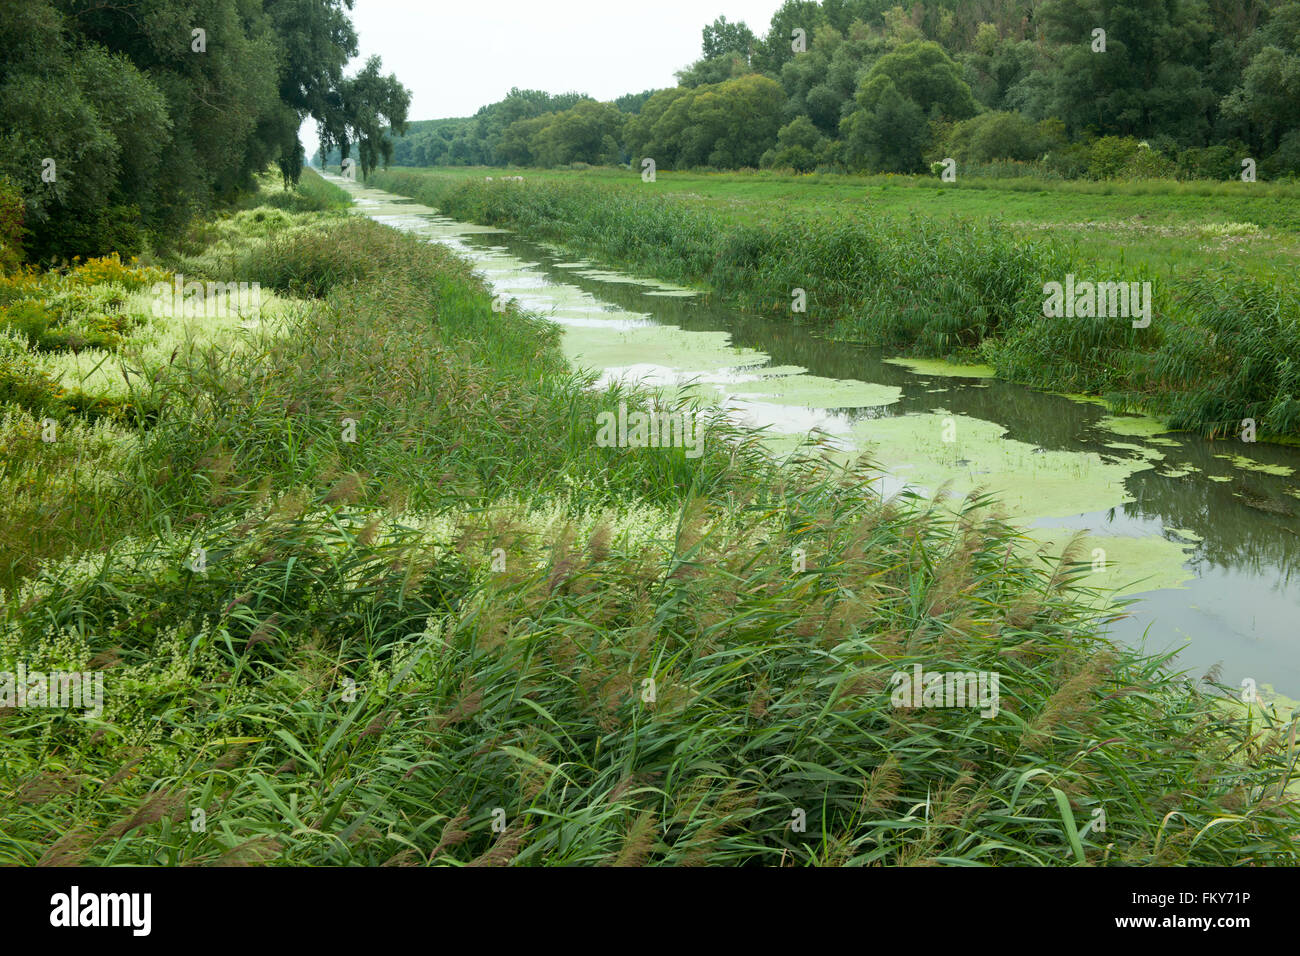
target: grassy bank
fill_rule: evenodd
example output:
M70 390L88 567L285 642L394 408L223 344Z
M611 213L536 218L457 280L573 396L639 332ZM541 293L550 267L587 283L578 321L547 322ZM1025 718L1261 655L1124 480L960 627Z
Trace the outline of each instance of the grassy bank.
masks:
M560 242L614 264L705 287L745 308L791 317L793 290L806 290L808 323L823 334L922 355L985 360L1005 379L1058 391L1104 395L1119 406L1161 414L1173 427L1215 435L1233 434L1251 417L1264 434L1294 439L1300 432L1300 373L1292 359L1300 348L1300 300L1288 270L1243 254L1240 262L1225 261L1221 252L1177 271L1154 259L1098 257L1043 230L1027 231L978 213L968 217L871 216L871 208L844 202L769 202L729 211L689 191L659 191L658 185L555 177L517 183L485 182L482 176L393 169L372 175L370 184L435 205L458 218L513 228ZM1045 282L1066 283L1068 274L1089 281L1151 282L1151 325L1133 329L1131 319L1049 318L1043 315ZM1232 183L1208 189L1209 199L1231 202ZM920 184L909 188L912 195L942 194L938 188ZM950 195L987 198L987 191L972 187ZM1220 241L1231 241L1233 228L1219 223ZM1278 262L1294 262L1294 254L1283 249Z
M264 205L215 223L154 270L257 283L281 305L237 324L123 321L119 341L98 343L108 366L127 369L133 392L87 374L78 388L121 414L61 408L56 441L41 441L48 406L22 392L5 394L5 481L27 488L22 511L5 513L10 580L1 595L0 669L102 671L107 692L99 716L41 707L0 707L0 860L28 864L976 864L1296 864L1299 809L1285 789L1295 775L1295 727L1264 711L1243 712L1092 636L1097 622L1071 592L1071 567L1025 564L987 501L966 501L959 521L913 497L879 502L869 472L835 473L810 454L778 470L748 434L711 420L698 459L679 449L597 447L596 414L648 396L591 390L564 365L556 327L520 313L495 314L485 285L444 249L342 212L289 212ZM1002 696L992 717L969 707L891 707L892 676L925 672L997 672ZM37 277L25 301L45 302L83 279L76 273ZM10 351L34 367L55 349L14 332ZM128 282L115 273L87 283L102 296ZM51 516L41 532L22 515Z
M1159 278L1229 260L1255 276L1293 274L1300 256L1300 184L1149 180L1092 182L1025 179L983 179L959 174L956 182L944 183L937 176L794 174L766 171L724 172L658 171L655 184L642 183L639 172L603 166L578 170L459 167L424 169L392 167L389 172L429 174L445 180L471 182L522 174L529 183L594 184L645 194L688 199L732 225L765 221L788 210L815 217L852 211L866 219L907 221L917 215L934 220L999 219L1014 236L1026 239L1049 237L1082 258L1118 268L1147 267Z

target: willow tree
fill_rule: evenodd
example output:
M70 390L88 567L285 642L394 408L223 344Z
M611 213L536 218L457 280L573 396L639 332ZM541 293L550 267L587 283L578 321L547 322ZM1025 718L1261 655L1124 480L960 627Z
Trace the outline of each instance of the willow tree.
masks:
M355 144L363 176L381 164L387 166L392 157L393 143L388 133L404 133L407 127L410 93L393 75L381 76L382 63L379 57L373 55L355 77L345 79L330 93L320 128L320 150L323 157L338 147L343 160L348 159Z

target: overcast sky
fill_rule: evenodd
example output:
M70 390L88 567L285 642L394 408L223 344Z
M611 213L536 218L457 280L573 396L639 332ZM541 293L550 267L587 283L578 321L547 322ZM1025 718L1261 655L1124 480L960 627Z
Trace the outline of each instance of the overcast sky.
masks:
M346 69L351 75L372 55L382 56L384 73L393 73L412 92L411 121L472 115L479 107L502 99L512 87L539 89L552 93L579 91L604 101L627 93L676 85L672 74L701 56L701 29L720 15L746 23L761 38L783 0L449 0L356 0L351 16L359 38L359 56ZM301 132L308 155L314 154L317 143L314 122L309 120Z

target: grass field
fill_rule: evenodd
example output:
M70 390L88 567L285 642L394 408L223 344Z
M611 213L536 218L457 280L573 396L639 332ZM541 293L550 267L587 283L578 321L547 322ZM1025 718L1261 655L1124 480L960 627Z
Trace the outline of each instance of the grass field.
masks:
M1073 564L1031 565L984 499L962 502L959 517L908 495L880 502L867 472L837 473L810 452L777 469L751 434L711 419L699 459L679 449L607 449L594 442L596 414L645 394L591 390L564 365L556 327L527 315L494 313L489 289L445 249L329 208L342 202L308 173L305 200L281 194L205 227L165 261L32 276L4 304L61 302L70 288L90 287L117 325L96 347L131 387L88 374L77 388L105 413L74 409L45 359L68 341L10 330L5 360L39 387L5 394L4 519L8 582L0 594L0 672L96 671L105 677L102 713L0 703L0 861L24 864L1023 864L1296 864L1300 809L1286 789L1296 776L1295 726L1270 711L1234 706L1213 683L1196 687L1094 636L1097 618L1071 588ZM141 269L257 283L280 304L274 316L228 328L145 315L131 297ZM1001 698L993 716L968 707L897 707L892 690L919 665L926 672L1000 674ZM84 312L64 311L44 328L87 327ZM42 440L45 418L59 423L55 441Z

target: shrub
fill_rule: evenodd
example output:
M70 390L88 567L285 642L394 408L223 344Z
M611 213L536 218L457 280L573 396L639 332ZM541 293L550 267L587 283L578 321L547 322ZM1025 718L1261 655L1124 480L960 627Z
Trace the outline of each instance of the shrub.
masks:
M1090 148L1088 170L1089 177L1095 179L1111 179L1120 177L1141 148L1138 140L1132 137L1105 136L1095 141Z
M1087 175L1091 158L1091 148L1085 143L1074 143L1053 149L1044 157L1043 162L1045 168L1061 178L1068 180L1078 179Z
M765 168L793 169L798 172L810 172L815 166L827 140L806 116L799 116L778 132L776 145L763 154L760 165Z
M988 163L995 160L1012 160L1027 161L1036 160L1054 145L1048 125L1034 123L1018 112L990 111L955 124L947 135L944 144L946 152L965 164Z
M1280 178L1284 176L1300 176L1300 127L1284 135L1279 144L1279 148L1260 165L1264 176L1271 178Z
M1124 166L1123 175L1128 178L1139 179L1172 178L1177 170L1174 162L1144 143L1139 143L1139 148Z
M0 178L0 275L16 270L23 260L23 250L22 246L24 215L24 205L20 190L6 178Z
M287 294L323 298L336 289L364 281L406 264L396 239L400 234L361 217L346 217L332 230L302 229L274 235L269 239L249 245L237 255L232 268L237 279L260 282L262 286ZM379 231L381 242L368 235L375 230ZM378 257L375 250L383 250L384 255Z
M1220 144L1202 148L1189 148L1178 153L1176 159L1176 172L1180 179L1203 179L1223 181L1237 179L1241 172L1241 159L1250 153L1243 144L1236 144Z
M21 339L0 332L0 404L14 403L36 414L61 412L59 389L33 365Z
M54 261L75 254L105 255L116 253L126 256L137 256L146 249L147 239L138 206L120 204L103 208L86 215L62 215L46 221L40 230L39 239L34 239L29 247L30 256L39 261Z
M45 334L52 320L44 304L34 300L23 300L0 309L0 322L15 334L22 337L31 347L36 344Z
M133 292L152 287L156 282L169 280L169 274L161 269L139 265L137 257L124 264L117 252L106 256L88 259L84 262L75 261L68 278L71 282L86 286L99 286L109 283L120 285Z

